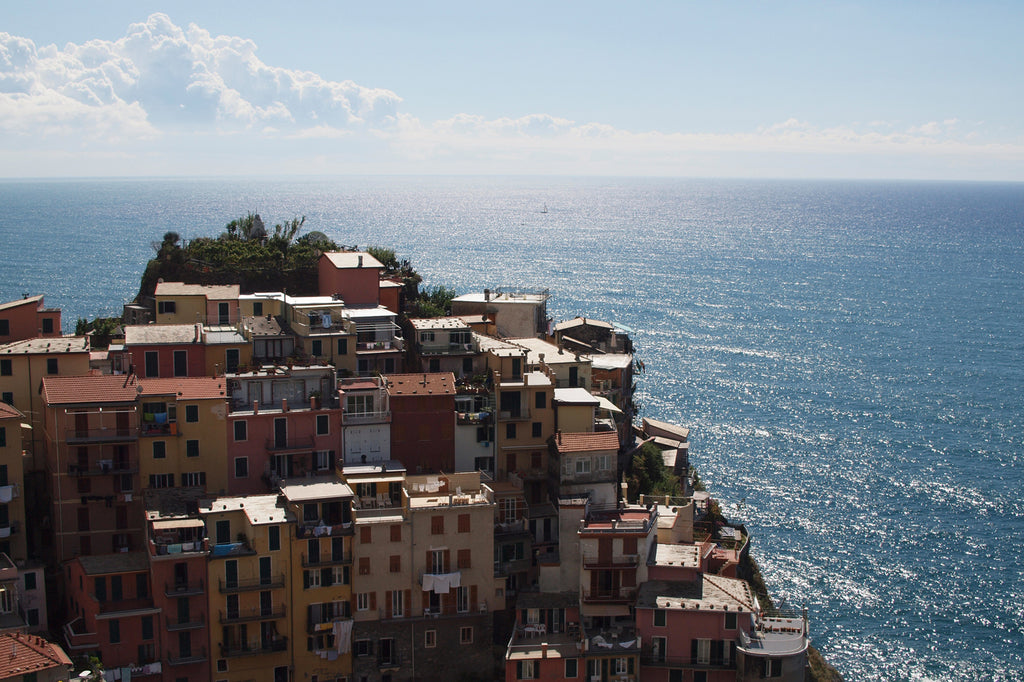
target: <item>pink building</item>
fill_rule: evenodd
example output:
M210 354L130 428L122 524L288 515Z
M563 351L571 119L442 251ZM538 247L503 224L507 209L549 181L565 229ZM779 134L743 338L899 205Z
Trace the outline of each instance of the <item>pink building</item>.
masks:
M169 324L125 326L125 337L124 348L128 358L128 364L140 378L163 377L190 377L203 376L206 372L206 348L204 342L202 324Z
M21 300L0 304L0 344L26 339L41 337L52 337L61 335L61 309L48 309L44 307L42 294L25 298Z
M380 275L384 265L368 253L346 252L330 252L321 255L318 266L319 294L330 296L337 295L348 305L380 305Z

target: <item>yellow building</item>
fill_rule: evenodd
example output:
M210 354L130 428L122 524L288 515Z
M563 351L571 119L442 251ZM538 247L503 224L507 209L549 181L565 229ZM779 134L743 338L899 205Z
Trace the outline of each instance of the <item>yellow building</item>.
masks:
M296 521L277 494L240 497L222 497L200 506L199 511L205 522L209 538L208 587L210 623L210 648L214 662L212 667L214 679L229 681L266 680L276 682L289 682L295 642L288 637L291 620L302 620L302 616L293 613L290 598L294 577L291 573L292 530Z
M224 494L227 489L227 408L226 379L221 376L139 380L139 398L142 418L139 443L139 469L141 484L144 489L175 488L202 488L214 494Z
M240 289L238 285L209 285L187 284L180 282L159 282L155 288L156 314L156 324L190 324L201 323L205 325L236 325L239 321L239 293Z
M25 507L23 494L24 452L22 445L22 425L25 421L24 415L15 408L4 403L0 403L0 553L5 554L13 560L24 562L27 558L25 515Z
M39 389L41 378L49 376L81 376L89 373L90 348L87 336L71 337L38 338L14 342L0 346L0 401L14 406L24 414L32 428L23 445L31 457L26 463L27 468L40 471L45 467L46 443L44 435L43 402Z
M290 515L295 521L292 537L290 580L292 597L290 622L291 628L293 680L332 679L351 675L352 589L353 528L352 515L352 489L333 474L282 483L280 490Z

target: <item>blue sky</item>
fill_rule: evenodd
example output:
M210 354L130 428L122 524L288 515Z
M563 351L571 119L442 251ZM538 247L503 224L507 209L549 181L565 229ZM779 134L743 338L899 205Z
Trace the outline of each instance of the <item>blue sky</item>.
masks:
M0 172L7 177L384 173L564 174L765 177L814 177L1024 180L1024 78L1023 3L1015 2L757 2L540 3L400 2L365 4L334 2L151 2L141 1L6 3L0 21Z

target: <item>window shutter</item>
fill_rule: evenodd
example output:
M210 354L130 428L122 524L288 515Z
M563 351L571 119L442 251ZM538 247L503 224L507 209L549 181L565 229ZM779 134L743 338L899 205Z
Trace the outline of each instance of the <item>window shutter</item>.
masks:
M329 468L332 472L335 468L336 464L336 454L334 450L329 450Z
M370 610L376 610L377 606L376 605L376 592L369 592L369 598Z
M422 595L422 607L424 611L428 610L430 605L430 601L429 592L423 590Z
M406 589L404 593L404 602L403 600L404 615L407 617L411 617L412 613L411 612L412 608L411 597L411 589Z
M470 585L470 608L476 610L480 609L477 604L478 596L478 590L476 585Z
M446 573L451 571L450 553L450 549L445 549L443 553L443 571Z
M385 591L384 595L384 615L385 619L390 619L392 616L392 610L393 594L389 591Z

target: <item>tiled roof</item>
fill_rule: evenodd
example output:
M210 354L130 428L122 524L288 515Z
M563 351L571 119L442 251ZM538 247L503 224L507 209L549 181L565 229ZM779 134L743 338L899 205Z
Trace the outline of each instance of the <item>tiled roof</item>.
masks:
M240 290L239 285L209 285L187 284L180 282L162 282L157 284L154 296L204 296L209 300L215 300L238 299Z
M135 375L100 375L96 376L58 376L46 377L42 379L44 401L51 405L134 402L137 395L137 384Z
M379 268L384 268L383 264L369 253L361 252L329 252L323 254L331 263L336 269Z
M554 331L561 331L567 329L583 326L588 326L602 328L610 330L615 328L612 324L597 320L577 317L571 320L560 322L554 326Z
M385 376L390 395L455 395L454 374L450 372L438 373L396 374Z
M125 327L125 345L178 344L196 343L196 326L192 324L168 324L162 325L148 324L146 325L130 325Z
M67 336L65 337L48 337L29 339L14 342L0 346L0 356L23 354L61 354L82 352L86 353L90 352L88 338L84 336Z
M178 377L174 378L146 378L137 380L142 388L142 397L162 395L176 395L178 399L193 400L226 398L226 379L222 377Z
M43 296L41 295L35 295L37 296L32 296L18 300L0 304L0 311L11 309L19 306L31 304L37 306L41 303Z
M60 646L39 636L22 633L6 632L0 635L0 679L22 679L23 677L58 667L67 668L72 665L72 661ZM64 679L63 675L58 679Z
M24 418L24 415L16 408L4 402L0 401L0 419L9 418Z
M555 437L555 445L560 453L597 451L602 450L618 450L618 434L613 431L603 432L566 433L558 433Z
M139 572L148 570L149 562L147 553L143 551L121 552L112 554L79 556L77 560L82 567L86 575L98 575Z

